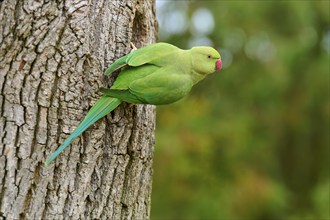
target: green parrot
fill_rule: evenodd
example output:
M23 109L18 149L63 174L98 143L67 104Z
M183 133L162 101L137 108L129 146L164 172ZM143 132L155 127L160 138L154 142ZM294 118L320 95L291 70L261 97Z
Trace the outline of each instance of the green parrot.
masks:
M121 70L111 88L100 88L103 95L94 105L87 114L83 120L73 132L55 152L46 160L45 164L48 165L78 136L94 123L112 111L123 101L136 104L147 104L160 105L169 104L177 101L187 95L193 86L201 80L207 75L219 70L223 67L220 55L214 48L202 46L193 48L189 50L183 50L170 44L164 43L156 43L133 51L117 60L104 72L108 75L117 70Z

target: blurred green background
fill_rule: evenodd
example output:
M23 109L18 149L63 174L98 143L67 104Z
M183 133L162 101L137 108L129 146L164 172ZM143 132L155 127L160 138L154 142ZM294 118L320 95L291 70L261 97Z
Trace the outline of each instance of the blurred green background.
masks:
M330 46L329 1L171 1L157 0L157 15L160 26L159 41L169 42L182 48L189 48L195 45L210 45L219 50L223 58L224 68L220 73L213 74L196 86L188 97L177 103L167 106L157 107L157 121L151 219L329 219L329 62Z

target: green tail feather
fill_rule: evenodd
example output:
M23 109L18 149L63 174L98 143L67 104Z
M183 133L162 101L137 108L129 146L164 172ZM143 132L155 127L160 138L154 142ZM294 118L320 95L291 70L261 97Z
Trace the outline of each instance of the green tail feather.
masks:
M56 151L46 160L45 164L46 166L50 164L71 142L88 128L94 123L109 113L117 107L121 102L119 99L108 97L103 96L95 104L90 110L87 114L84 119L79 125L73 132Z

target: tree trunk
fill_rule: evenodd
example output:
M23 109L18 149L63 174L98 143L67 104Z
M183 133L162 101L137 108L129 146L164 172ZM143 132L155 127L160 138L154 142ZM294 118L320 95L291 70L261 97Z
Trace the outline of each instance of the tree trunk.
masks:
M100 120L78 138L48 167L44 167L44 161L65 139L79 123L100 96L98 89L110 85L114 77L104 76L104 70L114 60L130 51L130 42L140 47L154 42L157 29L155 18L155 4L153 0L71 1L0 1L0 151L0 218L15 219L21 218L32 219L86 219L148 219L150 215L150 205L155 118L155 107L147 105L135 105L123 104L105 118Z

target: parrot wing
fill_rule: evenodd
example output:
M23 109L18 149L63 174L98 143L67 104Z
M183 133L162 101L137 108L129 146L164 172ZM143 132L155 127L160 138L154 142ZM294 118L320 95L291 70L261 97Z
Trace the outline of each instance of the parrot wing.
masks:
M150 64L154 64L158 63L157 61L161 60L161 58L168 55L173 53L178 52L179 48L170 44L166 43L155 43L157 44L152 44L134 51L132 53L128 54L127 64L130 66L141 66L141 65L149 63Z
M180 49L170 44L164 43L155 43L157 44L152 44L142 48L135 50L124 56L118 59L112 64L109 66L105 73L107 75L113 72L126 66L130 66L135 67L140 66L146 64L157 64L161 63L162 59L161 58L170 54L176 52ZM156 62L159 61L161 62Z
M186 95L191 89L193 84L191 78L188 74L177 74L174 67L160 68L158 67L156 71L151 74L138 78L137 78L130 83L126 89L120 88L101 89L104 95L120 99L121 100L132 103L139 103L159 105L172 103L180 99Z
M127 65L127 61L126 63L127 57L129 55L126 55L118 59L113 63L106 69L105 74L108 75L113 72L117 70L122 68Z
M169 104L174 102L182 98L189 93L193 85L190 76L185 74L177 74L176 72L164 70L166 68L161 68L159 71L142 79L139 79L133 82L129 87L129 91L134 95L146 101L147 103L156 105Z
M134 95L127 89L123 90L124 89L114 89L104 88L100 88L100 91L105 95L103 96L113 97L113 98L115 97L119 99L129 103L140 104L149 104L145 102L145 101Z

